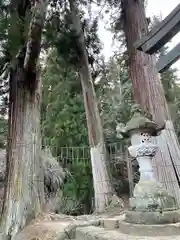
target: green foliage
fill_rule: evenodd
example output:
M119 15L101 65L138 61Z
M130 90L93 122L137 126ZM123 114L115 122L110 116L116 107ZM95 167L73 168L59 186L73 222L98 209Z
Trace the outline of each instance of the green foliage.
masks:
M101 107L101 112L103 119L103 123L105 135L108 142L116 142L120 140L116 136L116 128L117 124L121 122L126 124L129 119L131 115L131 108L133 103L132 96L132 89L131 84L129 80L127 70L125 65L124 56L118 55L114 55L106 65L106 74L101 77L100 84L99 96Z
M42 77L42 108L41 117L42 139L44 144L52 147L54 156L60 156L61 151L61 147L70 146L88 146L88 141L87 126L83 101L82 90L78 73L80 49L78 44L78 37L72 29L71 18L68 1L51 1L43 33L43 46L45 50L51 49ZM101 44L98 34L98 18L84 13L93 1L86 1L77 1L81 19L82 29L84 34L86 47L88 53L92 76L100 81L95 86L99 101L106 142L115 142L119 141L116 136L116 125L120 122L126 124L131 115L131 108L133 104L132 88L131 83L128 77L128 72L126 64L126 54L125 50L122 55L119 50L113 56L108 63L104 63L101 57ZM73 174L65 184L63 190L63 199L60 208L64 213L78 214L89 213L92 209L93 184L90 163L86 164L79 161L68 170ZM22 42L20 35L23 34L23 42L26 38L28 29L27 25L31 16L26 12L26 18L19 19L16 12L10 17L8 4L3 1L0 4L0 46L1 50L0 63L0 76L7 62L10 66L10 63L18 51ZM180 139L180 89L178 80L175 70L171 69L161 75L166 97L173 117L178 138ZM124 35L121 30L122 28L122 12L119 12L120 2L112 0L108 0L109 6L113 6L117 13L111 16L112 27L112 31L120 45L124 47ZM2 98L0 104L1 114L7 114L8 94L8 80L7 76L0 79L0 91ZM118 171L113 176L114 181L117 192L120 193L125 185L127 191L127 179L122 179ZM0 130L1 134L0 143L0 147L4 148L7 131L7 123L3 116L0 120ZM166 49L162 49L159 54L161 55L165 54ZM97 0L97 5L105 2ZM159 21L157 17L152 25Z
M44 35L47 45L51 44L51 46L56 47L58 55L62 57L67 64L73 66L76 70L80 67L79 64L79 57L81 54L81 47L79 43L79 37L73 29L72 24L71 13L69 7L68 1L61 2L57 1L51 1L53 6L49 11L45 26ZM101 42L100 42L98 34L98 17L93 18L87 14L84 13L91 4L91 1L81 1L77 4L80 16L81 23L81 27L84 34L85 41L85 45L88 53L89 61L91 67L98 64L99 55L102 48Z
M63 200L60 207L60 211L66 214L76 215L87 214L91 213L92 209L93 186L92 176L91 165L90 161L86 162L87 163L80 161L77 160L74 164L72 164L69 170L71 172L72 176L68 178L67 182L64 184L63 191Z
M88 141L85 114L83 102L83 98L81 90L81 86L78 74L61 59L57 57L56 51L51 53L47 62L47 66L42 77L43 86L42 103L43 101L42 110L42 129L43 139L46 144L50 144L56 151L55 155L56 153L58 156L59 148L65 146L76 146L87 145Z

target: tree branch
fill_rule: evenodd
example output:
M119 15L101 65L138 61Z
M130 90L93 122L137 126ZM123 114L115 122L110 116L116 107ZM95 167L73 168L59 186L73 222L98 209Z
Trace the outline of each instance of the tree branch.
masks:
M24 68L27 73L35 73L39 55L40 54L41 46L41 39L42 31L44 24L48 2L48 0L36 0L34 5L32 8L32 18L29 29L28 39L25 57L24 62Z

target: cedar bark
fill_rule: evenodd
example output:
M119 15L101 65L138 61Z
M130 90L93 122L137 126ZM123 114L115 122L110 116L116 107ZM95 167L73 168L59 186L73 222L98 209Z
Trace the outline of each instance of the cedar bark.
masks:
M8 122L9 126L7 156L6 179L6 183L1 220L1 227L4 233L10 238L7 239L14 239L15 235L31 220L41 211L44 203L44 182L42 164L40 156L41 150L40 125L40 110L41 92L40 69L38 69L38 60L40 52L41 35L47 6L47 2L42 0L43 1L35 1L33 7L32 5L33 16L29 26L29 35L25 47L22 45L16 60L16 66L11 70L9 82L10 89L9 110L9 117Z
M44 189L41 165L39 161L41 148L40 139L40 119L39 110L40 104L39 100L40 98L38 90L33 96L27 87L27 86L22 83L24 79L24 73L22 68L18 68L11 80L13 83L11 87L10 94L11 98L9 120L9 130L7 167L6 171L7 175L5 195L5 199L3 207L2 218L2 223L3 231L9 236L14 237L18 231L24 227L26 223L36 216L41 211L41 207L43 203L43 193Z
M94 191L95 197L95 210L98 212L102 212L109 203L113 194L112 188L110 183L110 179L108 173L107 166L106 151L104 142L103 129L99 112L96 96L89 67L88 56L85 44L84 37L81 26L79 14L76 4L76 0L69 0L72 17L73 27L79 37L79 43L78 41L80 51L79 60L79 71L83 93L86 116L87 121L88 133L90 148L91 160L93 176Z
M124 29L126 40L129 59L128 60L130 78L132 82L133 88L134 98L137 103L141 105L142 109L150 113L155 121L159 124L162 124L165 120L165 128L160 135L156 138L160 149L153 161L154 167L158 180L163 183L166 188L175 196L179 203L180 195L179 183L180 179L180 148L171 117L168 108L163 88L160 77L155 66L156 59L154 55L148 55L143 52L136 50L134 46L134 43L148 33L148 26L145 14L144 1L142 0L134 1L136 0L121 0L124 25Z

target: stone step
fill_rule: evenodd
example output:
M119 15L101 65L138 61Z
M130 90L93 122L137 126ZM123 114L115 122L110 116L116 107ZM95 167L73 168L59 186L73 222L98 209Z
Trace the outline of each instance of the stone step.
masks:
M121 215L115 216L111 218L107 217L109 218L104 218L100 219L100 226L105 228L106 229L114 229L119 228L119 224L125 219L125 214L123 214Z
M180 223L171 224L153 225L134 224L127 223L123 221L120 221L117 229L125 234L135 235L142 236L169 236L173 237L176 236L180 236Z
M134 236L122 233L116 229L112 230L108 230L101 227L89 226L87 227L80 227L76 229L76 240L117 240L169 240L170 238L170 236L158 236L160 235L152 236ZM179 236L171 236L171 238L173 237L173 240L179 240L180 238L180 234Z
M112 240L124 240L127 238L122 238L121 234L119 232L111 230L107 230L103 228L91 226L87 226L89 227L85 227L77 228L76 231L76 239L79 240ZM130 240L129 238L128 240Z
M121 216L116 216L112 218L105 218L100 220L100 226L108 230L116 230L121 232L122 233L131 235L144 236L176 236L180 235L180 223L168 224L148 225L138 224L134 224L128 223L124 221L125 217L125 215L119 215Z

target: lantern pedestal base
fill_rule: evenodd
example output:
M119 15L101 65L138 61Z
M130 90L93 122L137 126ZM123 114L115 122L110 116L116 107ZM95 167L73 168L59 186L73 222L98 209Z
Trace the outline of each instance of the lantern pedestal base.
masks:
M134 193L134 197L129 199L129 205L130 209L129 210L126 214L126 220L124 220L131 223L146 224L159 224L172 223L179 222L180 220L180 211L178 208L175 198L167 192L165 188L159 183L155 181L141 181L135 186Z
M161 213L159 212L143 212L127 211L126 214L125 218L125 222L129 223L138 224L150 225L163 224L169 224L176 223L180 222L180 211L178 210L174 210L176 211L166 211Z

